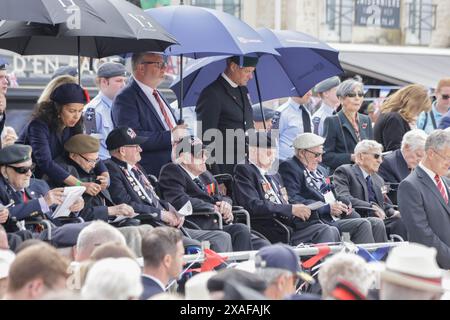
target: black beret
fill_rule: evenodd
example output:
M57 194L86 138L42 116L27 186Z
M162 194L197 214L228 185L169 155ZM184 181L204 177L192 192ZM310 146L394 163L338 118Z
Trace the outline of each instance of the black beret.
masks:
M31 159L32 148L28 145L18 144L13 144L0 149L0 165L4 165L21 163L27 161Z
M207 283L207 289L210 291L223 291L225 287L225 284L231 280L234 280L239 283L246 287L250 288L259 292L263 293L267 287L265 281L261 277L257 275L243 270L235 269L224 269L219 272L215 275L210 278Z
M231 61L235 63L240 67L242 68L245 67L256 67L257 64L259 59L257 57L241 56L234 56L230 58Z
M87 100L86 94L82 87L77 84L73 83L66 83L59 86L51 93L50 98L53 101L63 105L71 103L79 103L86 104Z
M52 79L56 78L56 77L65 75L69 75L73 77L77 77L78 73L78 71L76 67L68 66L61 66L63 67L59 67L53 74L51 78Z
M261 112L261 109L259 104L256 104L252 106L253 112L253 120L257 122L262 122L263 120ZM271 120L274 116L275 112L274 110L269 108L263 107L263 111L266 122L268 120Z
M97 76L99 77L106 78L110 78L120 76L126 77L127 76L127 72L125 66L119 63L109 62L105 62L107 63L103 63L98 69L97 72Z
M71 137L64 145L65 151L78 154L90 153L99 152L100 144L99 140L91 136L84 134L78 134Z
M143 143L147 140L147 137L137 136L133 129L123 126L116 128L109 133L106 140L107 150L114 150L126 145L139 145Z
M249 133L248 137L249 145L250 146L261 148L274 148L276 147L276 143L275 139L272 139L271 134L265 131L254 131Z

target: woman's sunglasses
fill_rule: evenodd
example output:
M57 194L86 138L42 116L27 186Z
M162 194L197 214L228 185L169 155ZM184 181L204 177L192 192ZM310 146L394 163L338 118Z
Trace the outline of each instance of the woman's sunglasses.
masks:
M363 92L359 92L355 93L356 92L353 92L345 94L346 97L353 98L357 96L361 98L362 97L364 97L364 93Z
M29 172L29 171L33 172L35 168L35 164L30 165L32 166L26 167L16 167L8 165L6 166L13 169L16 173L21 174L25 174Z

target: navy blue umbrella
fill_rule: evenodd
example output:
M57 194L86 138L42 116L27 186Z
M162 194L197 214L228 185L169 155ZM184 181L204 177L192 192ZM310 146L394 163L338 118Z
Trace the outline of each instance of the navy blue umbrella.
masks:
M198 58L221 55L247 55L278 54L272 46L262 39L260 35L250 26L232 15L221 11L193 6L182 5L178 6L169 6L145 10L149 15L157 21L178 40L179 45L170 46L166 51L166 55L178 55L181 57L180 70L180 75L183 80L183 56L194 58ZM179 92L185 92L182 81L177 95L180 107L186 104L183 101L184 97ZM180 109L180 118L182 118L182 109Z
M248 87L252 101L262 101L291 96L302 96L316 84L324 79L344 73L338 59L338 51L315 38L303 33L285 30L281 31L273 31L269 29L259 29L259 33L267 42L272 44L280 54L279 56L269 55L261 56L256 68L255 77L249 82ZM186 66L184 80L184 106L193 106L197 104L198 97L203 89L217 78L225 68L227 56L205 58L193 61ZM170 87L179 95L180 82L178 78ZM257 93L260 88L260 94Z

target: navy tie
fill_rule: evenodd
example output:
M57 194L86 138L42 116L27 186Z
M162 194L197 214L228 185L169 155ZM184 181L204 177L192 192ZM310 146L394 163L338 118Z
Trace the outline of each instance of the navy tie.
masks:
M311 122L310 117L306 108L302 105L300 105L300 109L302 110L302 118L304 133L311 133Z
M369 174L366 178L367 185L368 191L369 202L372 202L377 203L374 190L373 185L372 179L370 175Z
M205 185L203 183L199 178L194 178L193 180L196 184L202 191L206 191Z

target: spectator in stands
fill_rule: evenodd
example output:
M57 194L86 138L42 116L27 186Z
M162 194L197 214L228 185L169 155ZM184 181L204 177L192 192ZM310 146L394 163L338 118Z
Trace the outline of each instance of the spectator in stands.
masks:
M6 126L2 132L1 135L1 146L4 147L15 143L18 138L16 132L13 127L7 126ZM1 100L1 96L0 94L0 98Z
M88 272L85 282L81 291L82 297L89 300L133 300L138 299L142 292L143 288L140 279L141 270L138 264L135 260L128 258L108 258L95 262Z
M321 99L320 105L318 110L313 114L312 118L313 128L313 132L318 135L324 136L323 131L324 122L327 117L334 115L335 112L340 103L339 99L336 94L337 88L341 82L338 76L335 76L324 80L316 85L313 89L314 93L318 94Z
M81 115L86 99L84 90L78 84L67 83L59 86L51 93L49 101L38 104L34 113L31 121L22 133L19 142L33 146L33 158L36 165L36 170L35 175L39 178L46 177L51 180L71 186L77 186L84 185L89 193L98 193L100 187L82 183L59 165L54 160L64 153L63 145L69 138L76 134L82 133L82 122ZM103 164L99 163L97 170L97 174L101 177L101 188L105 190L109 183L109 175Z
M318 277L322 292L322 299L329 299L345 300L349 299L365 299L367 296L370 288L373 283L374 279L371 275L366 263L364 259L354 254L346 253L341 252L333 255L329 258L327 258L320 268ZM340 282L347 285L347 290L342 287L336 291L336 288ZM352 294L347 294L353 291L355 292Z
M398 201L401 212L410 237L409 241L420 243L429 247L433 247L437 249L437 261L440 266L445 269L450 269L450 233L448 232L450 225L449 189L447 181L443 176L445 176L450 166L450 131L437 129L428 136L425 145L425 156L415 170L405 179L400 184L398 191Z
M8 300L31 300L38 299L49 292L55 290L59 290L65 288L68 275L67 271L69 266L68 261L59 254L56 249L47 244L43 243L25 249L18 254L10 267L9 274L8 288L4 298Z
M0 60L0 94L6 95L9 83L6 69L6 61L2 60Z
M142 243L142 251L144 262L144 267L142 275L142 281L144 288L141 299L146 300L154 295L165 291L169 281L177 279L182 271L184 250L181 232L175 228L163 227L159 227L147 233L143 238Z
M390 191L388 195L391 200L394 204L397 204L397 192L398 186L417 166L425 155L425 143L428 135L422 130L418 129L414 129L409 131L403 136L401 148L390 153L384 157L379 169L379 174L389 186Z
M6 291L7 287L9 271L11 265L15 258L15 254L9 250L4 248L4 243L6 240L6 235L4 231L2 232L2 228L0 225L0 282L0 299L2 299Z
M403 135L407 132L416 127L417 116L422 112L427 112L431 110L431 101L428 95L428 90L424 86L417 84L413 84L405 87L396 92L385 100L381 107L381 113L374 127L374 136L375 140L382 144L385 151L393 151L400 148Z
M350 201L355 210L363 217L378 217L384 221L388 235L395 234L400 236L407 241L407 233L399 211L394 209L391 201L386 195L387 191L383 180L377 173L382 160L382 146L374 140L363 140L356 145L355 150L355 159L356 163L354 165L346 164L337 168L333 176L336 194L338 198L346 201Z
M342 109L335 115L325 119L323 136L325 137L323 163L330 168L331 172L343 164L349 164L355 161L354 149L357 143L366 139L373 139L372 125L369 117L358 112L364 100L364 84L353 79L349 79L342 82L338 87L336 93L342 105Z
M450 107L450 78L444 78L439 80L434 94L436 99L432 104L431 110L427 112L423 112L419 115L417 123L417 128L424 130L428 134L437 128L444 129L450 125L450 118L446 115Z
M106 139L108 134L112 131L114 127L111 116L111 109L113 101L120 90L125 86L127 78L127 72L125 66L119 63L109 62L104 63L98 68L96 82L99 91L98 95L87 104L84 109L84 118L85 132L88 134L96 134L96 136L100 141L100 145L99 158L103 160L111 158L106 146Z
M274 117L275 113L276 112L272 109L265 107L263 107L264 120L261 111L260 104L256 104L252 106L253 114L253 121L255 130L261 130L270 131L272 127L272 121Z
M407 244L392 248L385 264L385 270L381 272L380 297L381 300L436 300L440 298L443 292L442 282L442 278L444 271L438 267L436 260L436 249L427 247L416 243Z

